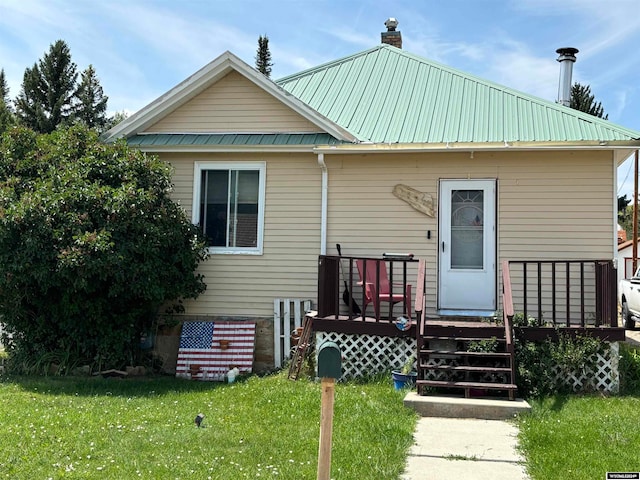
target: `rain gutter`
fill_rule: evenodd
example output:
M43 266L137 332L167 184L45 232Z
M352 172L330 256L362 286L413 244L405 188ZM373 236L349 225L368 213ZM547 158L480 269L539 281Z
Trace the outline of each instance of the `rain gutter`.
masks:
M327 216L328 194L328 170L325 162L323 153L318 153L318 165L320 166L322 174L321 197L321 234L320 255L326 255L327 235Z
M392 143L367 143L321 146L314 148L314 152L328 154L350 154L408 152L445 152L460 151L464 152L481 151L499 151L518 150L522 151L551 150L622 150L637 149L640 145L640 140L628 140L626 141L600 141L578 142L505 142L481 143L414 143L410 144Z

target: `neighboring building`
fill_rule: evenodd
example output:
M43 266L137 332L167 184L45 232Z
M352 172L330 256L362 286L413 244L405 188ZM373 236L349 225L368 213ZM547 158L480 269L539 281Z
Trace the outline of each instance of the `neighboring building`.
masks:
M623 242L618 245L617 262L618 282L623 279L627 279L632 277L634 272L633 269L633 240L629 240ZM638 250L640 253L640 242L638 242ZM639 262L636 266L640 266Z
M500 260L615 259L618 249L616 226L616 170L633 150L640 148L640 133L596 117L504 87L411 54L393 46L385 44L272 82L228 51L105 134L108 141L124 136L131 145L159 156L174 166L175 198L209 237L211 257L201 268L209 289L195 301L185 302L186 318L260 318L258 345L268 351L273 339L269 329L275 298L317 298L318 254L335 254L339 242L347 256L379 256L384 252L410 252L428 261L427 306L430 314L489 314L498 310ZM400 32L390 31L395 43Z
M618 244L619 244L623 243L627 241L627 235L625 230L618 224L617 230Z

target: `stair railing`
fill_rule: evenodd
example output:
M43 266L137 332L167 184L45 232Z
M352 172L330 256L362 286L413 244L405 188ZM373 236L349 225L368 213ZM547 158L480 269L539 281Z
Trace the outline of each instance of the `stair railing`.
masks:
M423 258L419 260L418 270L416 292L416 297L414 307L416 314L417 320L419 323L419 328L416 329L419 338L424 335L425 323L424 319L425 315L426 305L425 284L426 280L426 262Z
M426 261L423 259L419 259L416 291L416 297L414 305L414 308L416 315L417 326L416 331L416 357L417 363L418 379L423 379L423 374L421 364L421 355L420 353L424 346L424 338L426 330L426 296L425 292L426 288ZM418 394L421 394L420 388L418 385Z
M505 330L506 350L510 356L511 382L515 384L516 379L515 360L515 349L513 331L513 322L514 312L512 292L511 281L508 261L504 260L502 263L502 283L503 289L502 293L503 315L503 321ZM510 400L515 400L515 392L510 389L509 394Z

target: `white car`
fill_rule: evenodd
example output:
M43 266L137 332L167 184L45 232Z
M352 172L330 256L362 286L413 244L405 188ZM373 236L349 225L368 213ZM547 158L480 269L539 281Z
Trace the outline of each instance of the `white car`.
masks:
M618 289L618 299L621 305L623 322L626 329L635 329L636 317L640 318L640 268L638 268L632 278L621 280Z

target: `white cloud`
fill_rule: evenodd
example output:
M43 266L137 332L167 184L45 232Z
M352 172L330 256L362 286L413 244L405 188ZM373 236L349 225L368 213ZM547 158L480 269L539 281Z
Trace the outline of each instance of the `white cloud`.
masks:
M255 50L257 37L252 37L240 30L211 20L193 17L187 9L181 13L178 9L163 8L152 3L146 4L114 4L102 3L102 13L109 16L139 49L143 46L147 54L163 58L169 69L174 68L181 70L185 68L192 72L194 66L201 67L225 51L232 50L239 56L246 52Z
M531 53L526 49L516 49L503 52L489 59L489 68L484 76L512 88L551 101L555 101L557 97L559 72L557 64L553 59L539 57Z
M343 28L335 28L337 29L326 30L322 31L325 33L340 40L359 47L366 48L370 48L373 46L371 36L361 32L362 31L347 30Z
M410 41L412 51L418 50L423 56L508 87L517 90L551 101L555 101L557 96L559 68L554 56L546 56L542 57L533 53L529 47L523 43L510 38L506 32L502 32L481 43L457 42L444 41L435 36L421 36L415 43Z

